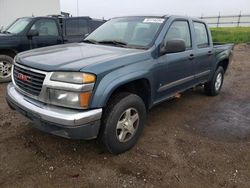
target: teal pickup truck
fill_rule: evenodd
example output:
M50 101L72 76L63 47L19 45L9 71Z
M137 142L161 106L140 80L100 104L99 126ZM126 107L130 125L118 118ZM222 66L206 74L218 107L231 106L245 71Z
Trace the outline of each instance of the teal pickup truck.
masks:
M213 45L210 32L206 24L200 20L181 16L132 16L111 19L92 33L81 43L66 44L32 50L18 54L15 58L12 70L12 83L8 84L6 98L10 108L15 109L33 121L33 125L39 129L60 136L75 139L98 139L103 146L111 153L118 154L126 151L133 147L143 132L147 111L156 105L188 89L198 86L204 87L205 93L211 96L217 96L222 88L224 75L229 66L233 50L233 44Z

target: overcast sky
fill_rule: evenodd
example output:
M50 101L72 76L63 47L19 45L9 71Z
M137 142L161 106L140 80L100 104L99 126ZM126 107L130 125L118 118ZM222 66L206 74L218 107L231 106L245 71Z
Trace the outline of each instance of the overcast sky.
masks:
M241 10L243 14L250 14L250 0L78 0L79 4L79 16L89 16L95 18L100 18L104 17L106 19L117 16L128 15L156 14L173 14L193 16L200 16L203 14L204 16L213 15L218 15L220 11L221 15L238 14ZM61 0L61 10L69 13L76 17L77 13L77 0Z

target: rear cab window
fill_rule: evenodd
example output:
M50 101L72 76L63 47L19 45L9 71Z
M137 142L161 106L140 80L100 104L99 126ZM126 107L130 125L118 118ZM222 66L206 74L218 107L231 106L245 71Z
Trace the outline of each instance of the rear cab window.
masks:
M88 21L87 19L75 18L73 19L66 19L65 22L65 35L68 36L83 36L89 33L89 28L90 30L89 26Z
M104 21L92 20L89 21L90 25L90 28L91 32L95 30L104 23Z
M206 25L204 23L198 22L193 22L194 24L194 28L196 40L197 46L199 48L204 48L209 47L210 44L209 43L208 31Z
M192 49L192 45L191 34L189 24L190 23L186 20L175 20L171 25L165 37L164 42L166 42L175 39L181 39L185 42L187 50Z

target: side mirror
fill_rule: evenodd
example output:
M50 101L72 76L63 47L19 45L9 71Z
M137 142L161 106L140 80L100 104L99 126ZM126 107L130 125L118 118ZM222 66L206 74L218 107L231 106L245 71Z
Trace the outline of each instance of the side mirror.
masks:
M86 33L84 36L84 38L88 37L89 35L89 33Z
M39 32L35 29L31 29L28 33L27 36L30 40L31 39L36 36L39 36Z
M85 38L87 38L89 35L89 33L85 34L84 33L82 40L79 42L84 42Z
M184 52L186 49L186 45L184 41L185 40L179 39L172 39L174 40L170 40L166 42L164 46L162 46L160 51L162 55L165 54L169 53L173 53Z

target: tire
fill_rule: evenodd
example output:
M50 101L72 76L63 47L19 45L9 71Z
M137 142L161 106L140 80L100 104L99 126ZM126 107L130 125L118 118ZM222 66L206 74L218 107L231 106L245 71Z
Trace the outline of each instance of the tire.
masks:
M205 93L209 96L217 96L219 93L222 87L224 79L224 71L223 67L219 66L215 72L211 81L205 84L204 89L205 89Z
M5 55L0 55L0 83L6 82L10 82L11 80L11 69L13 62L13 58L9 56Z
M144 103L142 99L138 96L130 93L123 92L119 93L113 97L111 99L107 106L106 110L104 111L103 122L99 135L99 140L106 150L113 154L119 154L129 150L135 145L142 133L144 128L144 124L146 116L146 108Z

